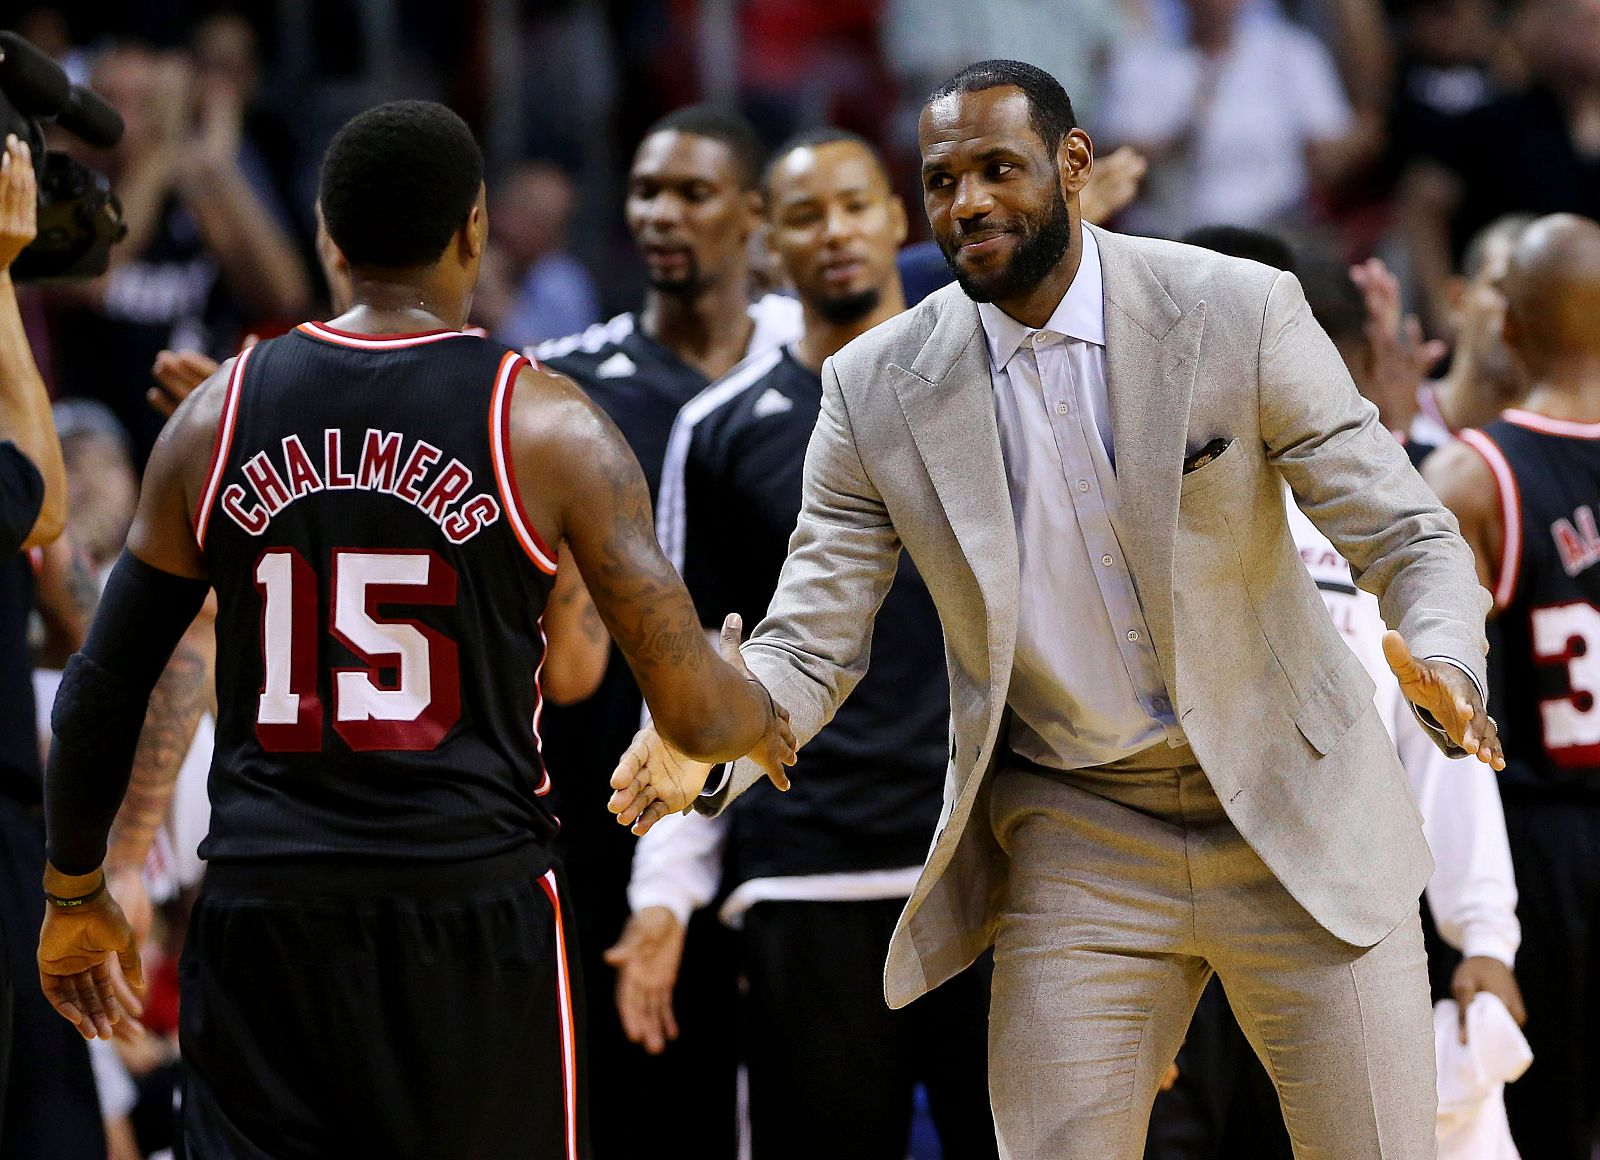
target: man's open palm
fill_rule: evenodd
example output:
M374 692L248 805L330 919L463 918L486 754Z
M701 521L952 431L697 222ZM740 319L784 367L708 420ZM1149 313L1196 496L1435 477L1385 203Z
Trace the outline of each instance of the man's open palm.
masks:
M1396 676L1402 692L1412 704L1431 715L1453 743L1499 771L1506 767L1496 724L1487 714L1477 689L1468 675L1457 666L1444 661L1416 659L1400 633L1390 630L1383 638L1384 656Z

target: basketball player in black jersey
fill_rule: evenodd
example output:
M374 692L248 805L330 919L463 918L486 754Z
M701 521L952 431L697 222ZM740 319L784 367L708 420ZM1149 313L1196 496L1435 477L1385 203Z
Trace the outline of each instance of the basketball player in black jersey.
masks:
M794 300L772 296L750 303L749 240L759 224L761 147L752 129L735 114L696 105L670 113L644 133L630 166L624 216L648 278L642 306L574 336L540 345L534 353L540 363L572 378L614 422L639 460L654 501L660 492L668 435L681 408L748 357L796 337L800 310ZM709 912L693 920L695 937L680 980L681 1037L659 1061L628 1042L610 998L614 975L597 952L617 944L611 958L622 962L655 933L629 921L626 888L634 841L604 814L602 786L640 724L641 695L620 655L613 655L597 696L547 715L546 743L567 824L560 839L584 942L592 951L587 964L592 1069L599 1086L631 1089L647 1083L669 1103L693 1099L705 1124L699 1160L732 1160L737 1148L735 1102L738 1056L733 1008L738 992L733 940ZM638 1145L632 1124L620 1117L595 1123L594 1144L599 1160L632 1160Z
M569 382L462 331L486 235L481 157L466 125L438 104L400 101L357 116L329 145L320 188L328 234L350 269L355 307L328 325L308 324L232 359L176 412L151 459L137 519L84 647L64 674L46 790L50 863L39 962L46 995L86 1037L110 1035L121 1014L111 957L136 985L140 966L127 924L98 869L151 684L210 586L219 596L218 716L206 885L191 922L182 973L183 1138L191 1157L415 1157L419 1160L586 1155L580 1025L571 991L574 949L551 848L556 829L539 743L542 612L559 561L547 545L565 542L660 725L703 754L730 757L754 745L779 778L793 751L771 699L707 645L691 602L655 543L645 482L619 435ZM698 729L716 705L729 715L727 728Z
M1516 968L1525 999L1532 1066L1505 1094L1508 1116L1517 1148L1531 1160L1589 1160L1595 1132L1600 1065L1600 705L1600 351L1600 224L1559 214L1536 221L1519 238L1502 284L1507 299L1504 338L1531 385L1523 403L1480 431L1470 429L1426 462L1424 476L1457 515L1495 602L1490 658L1490 707L1501 722L1507 766L1500 780L1524 934Z

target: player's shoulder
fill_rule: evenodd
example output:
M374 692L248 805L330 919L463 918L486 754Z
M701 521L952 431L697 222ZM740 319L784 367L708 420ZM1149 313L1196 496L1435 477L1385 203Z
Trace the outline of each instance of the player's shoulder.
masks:
M1420 473L1442 502L1459 516L1486 513L1497 509L1500 492L1500 475L1505 474L1508 490L1512 483L1511 468L1499 446L1488 432L1477 429L1466 429L1452 442L1436 450L1424 463Z
M708 390L706 408L699 416L692 415L695 445L703 447L733 443L753 433L774 434L800 423L807 438L814 424L820 401L820 377L797 362L788 348L777 348L752 357L742 375L730 375L726 391L717 399Z

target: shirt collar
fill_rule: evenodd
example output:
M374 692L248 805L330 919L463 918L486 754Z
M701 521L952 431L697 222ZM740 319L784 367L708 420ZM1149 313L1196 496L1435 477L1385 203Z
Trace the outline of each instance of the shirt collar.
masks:
M1105 346L1103 283L1098 244L1091 229L1079 228L1083 242L1079 270L1043 329L1101 347ZM1036 330L1012 318L993 303L978 303L978 311L988 345L992 368L1002 369Z

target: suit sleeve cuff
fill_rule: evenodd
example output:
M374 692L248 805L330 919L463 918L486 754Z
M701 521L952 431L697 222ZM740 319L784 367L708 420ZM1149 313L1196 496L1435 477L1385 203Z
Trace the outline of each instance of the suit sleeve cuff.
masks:
M1448 741L1448 733L1427 710L1413 704L1412 711L1418 722L1434 736L1443 739L1450 749L1452 757L1466 752ZM1422 658L1429 661L1438 661L1451 665L1466 674L1478 693L1481 702L1487 703L1486 693L1478 677L1468 666L1453 658L1445 655L1436 655Z

